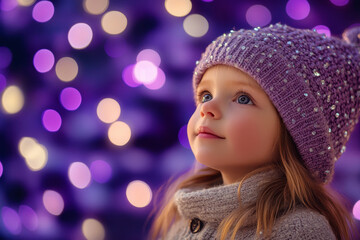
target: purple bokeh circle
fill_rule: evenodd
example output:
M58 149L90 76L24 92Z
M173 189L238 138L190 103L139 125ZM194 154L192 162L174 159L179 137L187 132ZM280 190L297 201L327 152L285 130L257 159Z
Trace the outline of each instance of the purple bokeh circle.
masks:
M139 83L136 79L133 74L133 69L134 71L135 64L131 65L130 65L126 67L125 67L122 73L122 78L125 84L131 87L137 87L141 85L143 83Z
M185 125L181 127L178 133L178 137L180 144L184 147L188 149L190 149L190 145L188 140L187 131L187 125Z
M111 178L112 172L111 166L105 161L101 160L96 160L91 163L90 168L91 174L93 179L98 182L100 183L104 183L108 181Z
M255 27L262 27L270 23L272 18L271 13L269 10L269 9L262 5L252 5L246 12L246 20L250 26Z
M3 166L1 162L0 163L0 178L2 176L3 172Z
M286 5L286 12L288 15L290 17L295 20L300 20L304 19L309 15L310 11L310 5L307 0L289 0Z
M34 7L32 12L32 16L37 22L41 22L41 23L49 21L53 16L54 14L54 5L49 1L39 1Z
M330 0L330 2L337 6L344 6L348 4L349 2L349 0Z
M55 61L54 55L53 54L50 50L46 49L39 49L41 50L37 51L35 55L34 54L33 63L35 68L38 72L43 73L50 71L54 65Z
M52 109L49 109L45 110L42 116L42 121L44 128L50 132L55 132L59 130L61 126L62 122L62 120L60 114L56 111Z
M64 89L63 89L60 94L60 101L63 107L68 110L71 111L77 110L80 105L82 100L82 98L80 92L76 89L72 87L68 87Z
M26 228L31 231L35 231L38 227L38 217L36 213L33 209L26 205L21 205L19 208L19 214L21 221L25 228Z
M20 234L21 230L22 230L20 218L18 214L14 209L4 206L1 210L1 214L4 225L9 232L15 235L16 235Z

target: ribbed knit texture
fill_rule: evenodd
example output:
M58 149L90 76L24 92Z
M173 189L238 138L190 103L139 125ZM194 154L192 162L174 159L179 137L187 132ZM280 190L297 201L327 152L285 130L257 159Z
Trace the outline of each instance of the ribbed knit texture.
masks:
M296 29L280 23L263 28L256 28L252 30L246 30L232 31L219 37L208 46L202 56L194 72L193 83L195 91L203 75L207 69L215 65L222 64L233 66L247 73L257 81L272 101L294 141L305 165L315 180L326 184L332 179L335 162L346 149L345 145L359 119L360 109L360 54L359 39L360 27L350 29L344 33L344 40L334 37L329 37L307 29Z
M216 235L216 231L219 223L235 209L239 207L238 192L239 182L234 184L218 186L206 189L182 189L175 193L175 202L181 217L171 228L166 236L167 240L200 239L215 239ZM316 212L299 206L295 211L281 217L277 221L274 226L270 239L277 240L287 240L291 239L306 240L333 240L335 237L329 224L325 217ZM240 199L243 204L250 204L255 202L260 190L259 185L264 181L269 181L275 173L272 169L271 171L259 173L245 180L242 185L240 191ZM237 234L235 239L254 240L256 231L256 220L254 215L241 228ZM196 233L192 233L190 229L190 221L195 218L200 219L204 225L203 229Z

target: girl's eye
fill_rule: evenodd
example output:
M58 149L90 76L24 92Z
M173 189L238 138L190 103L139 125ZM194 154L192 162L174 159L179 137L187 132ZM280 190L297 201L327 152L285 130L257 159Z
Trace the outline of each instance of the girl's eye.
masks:
M211 95L207 93L208 94L204 94L202 97L201 102L203 103L211 100L212 98L212 96Z
M250 98L246 95L241 95L237 98L237 102L241 104L249 104L247 103L252 102Z

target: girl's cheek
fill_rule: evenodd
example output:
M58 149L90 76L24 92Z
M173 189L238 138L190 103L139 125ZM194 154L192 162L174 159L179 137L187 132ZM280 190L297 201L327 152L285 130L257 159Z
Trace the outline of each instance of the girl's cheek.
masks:
M268 137L267 130L263 128L265 126L252 118L246 118L239 122L236 123L233 129L229 129L233 135L234 143L242 153L248 153L250 154L255 151L260 151L267 145Z

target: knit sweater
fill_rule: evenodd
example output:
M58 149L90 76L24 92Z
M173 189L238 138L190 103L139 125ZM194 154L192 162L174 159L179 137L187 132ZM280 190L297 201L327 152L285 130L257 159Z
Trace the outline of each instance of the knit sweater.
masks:
M199 239L216 239L216 230L222 220L235 209L239 207L238 192L239 183L232 183L234 184L216 186L204 189L181 189L176 192L175 197L175 202L181 218L173 224L165 238L170 240ZM315 211L299 206L294 211L282 216L276 220L271 235L270 239L277 240L287 240L291 239L306 240L331 240L336 239L326 218L322 215ZM243 204L254 203L256 200L260 184L276 172L272 171L258 173L247 179L243 183L240 190L240 199ZM254 215L246 224L241 227L236 236L236 239L249 239L254 240L256 233L256 220Z

